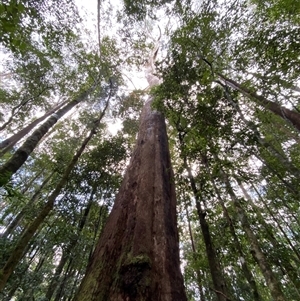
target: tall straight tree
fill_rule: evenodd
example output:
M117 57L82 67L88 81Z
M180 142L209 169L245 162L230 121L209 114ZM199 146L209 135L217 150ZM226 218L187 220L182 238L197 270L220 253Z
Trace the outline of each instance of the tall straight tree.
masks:
M76 296L75 300L144 300L185 301L186 297L180 268L178 235L176 219L176 198L164 116L151 108L151 96L144 106L141 116L138 137L135 149L109 218L88 266L87 271ZM153 74L154 68L153 62L158 49L154 50L147 67L147 79L151 88L160 82Z

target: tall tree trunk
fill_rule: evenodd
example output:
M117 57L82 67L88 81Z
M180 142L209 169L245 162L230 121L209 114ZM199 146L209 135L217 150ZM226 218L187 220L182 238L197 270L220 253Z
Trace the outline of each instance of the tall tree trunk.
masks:
M0 167L0 187L8 183L11 177L26 161L28 157L38 144L41 139L56 122L65 114L79 103L87 98L87 96L96 88L96 82L89 89L83 92L77 97L69 103L54 114L45 122L29 136L23 144L4 165Z
M100 122L104 115L109 103L110 96L103 111L100 115L98 119L95 123L87 138L85 138L81 146L76 153L67 167L61 179L54 190L49 197L47 202L36 218L34 220L24 231L21 237L17 243L9 258L0 272L0 291L3 289L8 279L12 273L19 261L22 257L27 246L37 230L41 225L50 212L53 208L55 200L60 193L63 187L66 183L71 172L88 143L95 134Z
M223 200L217 187L214 180L211 178L212 183L217 196L222 208L223 212L224 215L227 220L229 227L231 233L234 241L235 247L241 260L241 264L242 270L248 282L252 292L253 296L253 300L260 301L262 300L257 287L256 283L252 274L245 259L245 256L240 242L236 233L234 225Z
M272 230L269 224L266 223L264 216L260 213L261 208L258 208L254 203L251 197L240 180L236 179L237 182L243 193L246 200L250 203L252 207L255 211L259 218L259 222L263 225L268 235L268 237L272 246L275 250L282 250L283 246L279 243L274 235ZM290 256L287 258L283 257L275 258L273 259L276 264L280 267L281 267L282 271L287 274L290 280L294 285L295 289L295 291L299 297L300 299L300 290L299 292L300 284L300 280L297 274L296 268L292 266L291 262L290 264L290 258L294 256ZM294 260L299 264L298 260L295 257ZM265 208L269 207L264 204Z
M186 300L182 276L180 271L178 237L176 222L176 197L164 118L161 113L151 110L151 100L145 104L142 113L137 144L112 210L93 255L89 263L86 274L76 295L75 300L82 301L132 300L182 301Z
M207 213L202 208L200 201L200 194L196 186L195 180L192 174L191 170L187 164L185 157L184 159L184 164L187 171L190 182L191 187L196 201L196 207L199 219L201 229L205 245L207 258L214 287L214 291L216 294L219 301L231 301L228 295L226 282L223 276L222 270L215 250L213 244L208 224L205 218Z
M251 246L251 253L254 259L257 263L264 277L266 282L274 301L284 301L286 300L281 290L280 284L273 272L267 260L267 259L260 246L258 240L256 236L253 232L250 226L247 215L245 213L231 186L228 176L223 172L223 179L226 186L227 191L229 194L237 211L238 216L242 224L244 230Z
M282 219L281 221L276 217L274 213L271 209L269 205L270 204L267 204L264 198L260 195L258 190L256 189L254 185L252 186L259 197L260 201L264 204L264 207L273 219L277 226L280 231L285 238L287 242L295 254L297 258L293 258L294 262L298 265L300 262L300 254L299 252L293 244L291 240L284 229L283 228L281 224L282 223ZM295 237L297 237L296 235Z
M238 91L240 91L243 95L248 97L252 99L259 105L264 107L271 112L272 112L276 115L279 116L285 120L289 121L299 132L300 130L300 113L296 111L291 110L267 99L263 96L259 95L255 92L245 87L233 80L226 77L219 73L218 74L219 78L227 85Z
M193 259L196 263L197 259L197 253L194 241L194 239L191 224L188 208L186 201L184 201L184 205L186 213L188 225L188 227L190 238L193 255ZM199 292L200 298L201 301L203 301L205 300L202 283L201 278L201 273L200 269L196 268L195 270L196 274L196 278Z
M228 295L226 282L223 276L223 274L217 254L214 248L208 224L205 218L207 213L202 209L201 202L201 192L197 188L195 180L192 174L190 166L188 165L187 158L183 153L184 146L184 142L183 137L180 130L177 128L179 135L179 140L181 147L181 152L183 159L183 166L187 172L190 184L196 203L196 207L201 229L202 234L205 245L208 262L214 288L213 287L213 291L217 294L218 301L231 301Z
M64 105L66 104L66 100L51 109L42 116L38 118L18 132L10 137L0 142L0 149L2 149L1 153L0 151L0 156L2 156L8 151L21 139L31 131L37 124L41 122L49 116L54 113Z

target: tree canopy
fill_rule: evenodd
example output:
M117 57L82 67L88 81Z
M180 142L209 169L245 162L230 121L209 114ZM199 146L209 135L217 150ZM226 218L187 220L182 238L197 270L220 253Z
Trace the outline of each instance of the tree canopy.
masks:
M188 300L214 301L241 300L271 301L300 300L300 212L299 207L300 181L300 117L299 94L300 4L299 0L246 1L194 0L136 1L91 1L94 10L86 11L74 0L55 1L5 0L0 3L0 51L2 60L0 68L0 270L0 295L2 300L73 300L79 287L110 213L132 154L137 136L140 115L148 95L153 99L152 108L165 115L176 191L181 268ZM149 66L160 83L153 87L147 86L143 73Z

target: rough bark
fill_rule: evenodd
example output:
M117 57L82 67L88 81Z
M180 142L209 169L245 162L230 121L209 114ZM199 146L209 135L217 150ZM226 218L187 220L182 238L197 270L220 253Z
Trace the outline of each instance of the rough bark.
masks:
M0 149L2 149L1 153L0 151L0 156L2 156L8 151L20 140L32 130L36 125L44 120L49 116L54 113L58 110L64 105L66 104L66 101L65 101L57 105L51 109L42 116L38 118L18 132L10 137L0 142Z
M69 111L79 103L85 99L95 88L97 84L94 84L91 88L83 92L77 97L73 100L50 117L37 129L29 136L23 144L4 165L0 167L0 187L8 183L11 177L26 161L28 157L32 152L38 144L41 139L58 120Z
M82 301L86 300L91 301L110 300L119 301L132 300L182 301L186 300L182 276L180 271L179 260L178 234L176 226L176 199L165 124L163 116L158 112L151 110L151 100L145 106L142 113L137 144L112 210L87 269L86 274L76 295L75 300Z
M290 122L299 132L300 130L300 113L296 112L278 104L267 99L263 96L262 95L258 95L256 92L252 91L241 85L235 81L224 76L220 74L218 74L221 80L226 84L234 89L239 91L244 95L254 100L257 104L262 106L264 107L271 112Z

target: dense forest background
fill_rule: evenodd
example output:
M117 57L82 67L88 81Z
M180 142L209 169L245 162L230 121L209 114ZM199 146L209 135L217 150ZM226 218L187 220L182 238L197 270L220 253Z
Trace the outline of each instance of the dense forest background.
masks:
M73 0L43 0L39 1L1 0L0 5L0 98L1 102L0 121L0 296L1 300L73 300L109 214L134 148L138 130L141 110L148 95L154 98L152 106L166 117L168 135L176 189L181 268L188 300L300 301L300 134L300 67L300 0L251 0L243 1L202 0L123 1L95 0L93 4L95 14L87 13ZM140 79L149 61L149 57L155 60L155 75L161 83L150 88ZM117 132L113 128L116 123L120 125Z

